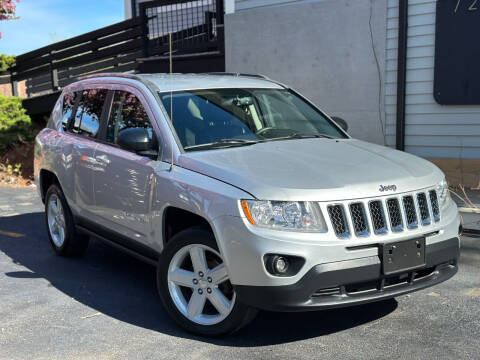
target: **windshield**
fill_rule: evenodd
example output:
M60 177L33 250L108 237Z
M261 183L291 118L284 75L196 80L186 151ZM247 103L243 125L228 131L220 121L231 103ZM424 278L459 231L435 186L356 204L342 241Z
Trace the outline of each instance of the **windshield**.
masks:
M212 89L166 92L159 94L162 101L170 117L171 103L173 108L173 125L182 144L185 149L203 148L205 144L248 144L264 141L290 139L297 139L305 137L321 137L342 138L346 137L335 125L307 102L287 89L240 89Z

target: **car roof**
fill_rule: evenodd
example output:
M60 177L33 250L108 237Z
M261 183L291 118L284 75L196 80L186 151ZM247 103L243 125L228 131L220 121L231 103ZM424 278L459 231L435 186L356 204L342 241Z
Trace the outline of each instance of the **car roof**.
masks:
M161 92L169 91L188 90L212 88L269 88L278 89L283 88L281 85L265 78L257 76L238 76L234 75L208 74L166 74L161 73L157 74L139 74L137 75L140 79L149 81L151 83Z
M280 84L260 75L250 75L222 73L200 74L181 74L177 73L171 74L166 73L144 74L103 73L86 76L79 79L84 80L95 80L108 78L117 80L122 78L127 79L140 81L148 84L150 88L154 87L160 92L201 89L222 88L262 88L281 89L285 87Z

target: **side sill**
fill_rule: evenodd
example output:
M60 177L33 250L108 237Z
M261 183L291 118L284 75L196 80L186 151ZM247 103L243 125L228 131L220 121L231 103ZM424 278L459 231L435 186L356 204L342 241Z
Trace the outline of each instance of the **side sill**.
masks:
M77 230L81 233L94 237L115 248L119 250L148 264L152 266L157 266L158 260L152 257L144 255L124 245L123 245L116 241L105 237L98 234L80 225L76 224L75 226Z

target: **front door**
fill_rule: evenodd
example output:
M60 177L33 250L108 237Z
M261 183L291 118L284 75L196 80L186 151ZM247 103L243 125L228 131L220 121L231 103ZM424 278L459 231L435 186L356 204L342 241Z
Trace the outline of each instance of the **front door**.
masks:
M75 138L73 142L71 153L72 157L71 162L73 165L73 195L75 212L82 218L89 220L93 220L93 207L95 202L93 188L93 174L95 171L94 153L97 146L97 138L100 128L100 121L106 97L108 91L104 89L90 89L81 91L79 95L80 97L72 123L68 131Z
M155 182L154 172L151 165L153 160L149 158L121 148L117 143L118 136L123 130L134 127L146 128L153 140L155 135L144 105L136 95L127 91L115 91L111 109L102 143L97 146L94 157L97 169L94 174L95 210L97 217L97 222L110 231L128 239L134 239L136 243L148 245L149 234L151 230L151 203Z

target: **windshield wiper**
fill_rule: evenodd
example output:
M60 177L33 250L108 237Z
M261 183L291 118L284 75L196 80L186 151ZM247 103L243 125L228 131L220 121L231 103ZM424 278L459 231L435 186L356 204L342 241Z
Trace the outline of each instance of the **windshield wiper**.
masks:
M221 140L214 142L202 144L193 145L184 147L184 150L197 150L213 148L226 148L230 147L241 146L252 145L257 143L261 141L259 140L234 139L221 139Z
M291 139L298 139L317 138L323 138L334 139L334 137L326 134L308 134L298 133L294 133L287 136L274 138L267 139L266 141L288 140Z

